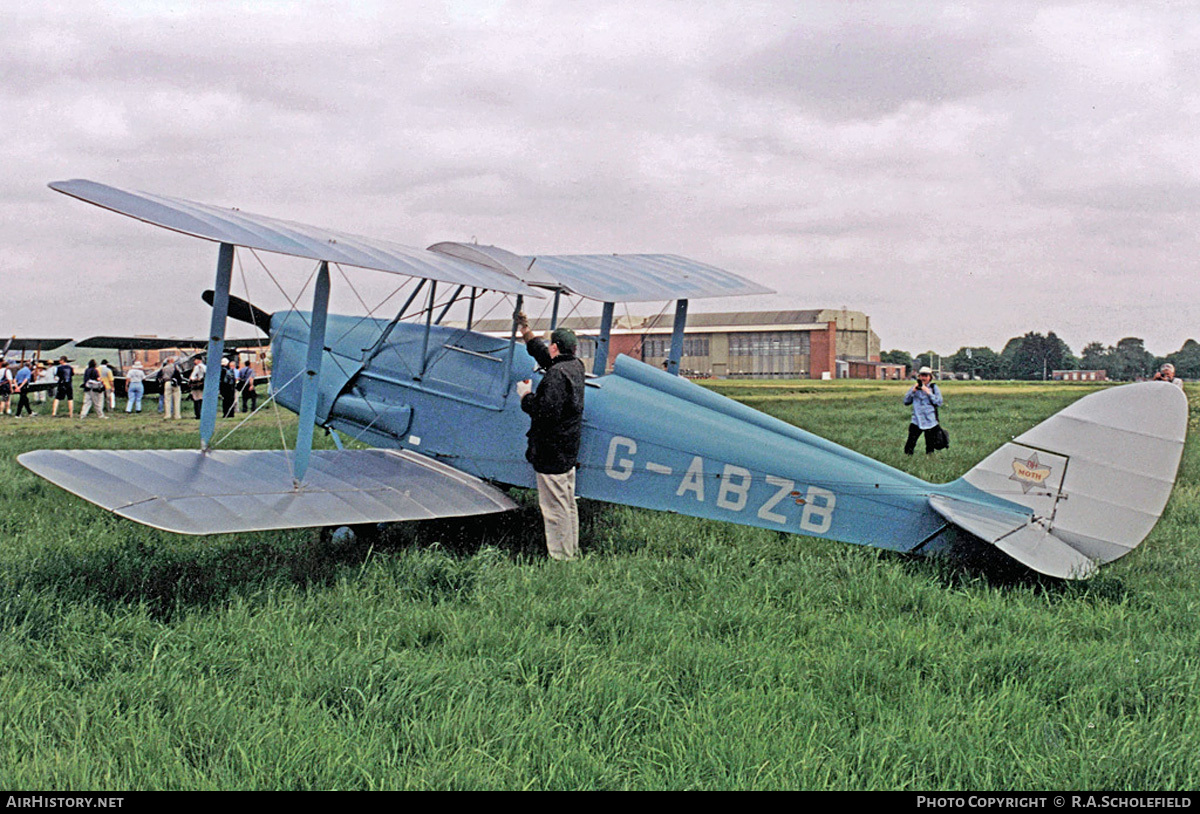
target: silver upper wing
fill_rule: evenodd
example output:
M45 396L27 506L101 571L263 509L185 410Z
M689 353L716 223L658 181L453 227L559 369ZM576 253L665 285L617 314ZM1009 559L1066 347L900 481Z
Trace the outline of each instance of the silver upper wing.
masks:
M430 246L430 251L475 262L510 273L532 286L559 289L601 302L638 302L770 294L775 292L727 270L679 256L668 254L613 254L520 256L494 246L445 242Z
M195 237L287 255L296 256L509 293L538 297L543 296L511 274L464 260L384 240L369 238L212 205L154 194L124 190L87 180L69 180L49 184L51 189L138 220Z
M636 302L768 294L774 291L723 269L672 254L518 255L493 246L446 242L420 249L381 239L375 239L168 196L125 190L87 180L78 179L50 183L53 190L148 223L216 242L509 293L541 297L534 287L559 289L601 302Z

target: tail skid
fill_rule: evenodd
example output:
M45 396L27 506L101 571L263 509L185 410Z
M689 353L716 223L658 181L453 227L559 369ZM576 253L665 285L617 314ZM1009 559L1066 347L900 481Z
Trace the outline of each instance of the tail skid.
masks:
M959 480L930 498L930 506L947 520L990 543L1028 567L1058 578L1086 578L1100 565L1117 559L1137 547L1153 528L1162 512L1174 483L1186 434L1188 410L1186 395L1172 383L1148 382L1109 389L1087 396L996 450Z

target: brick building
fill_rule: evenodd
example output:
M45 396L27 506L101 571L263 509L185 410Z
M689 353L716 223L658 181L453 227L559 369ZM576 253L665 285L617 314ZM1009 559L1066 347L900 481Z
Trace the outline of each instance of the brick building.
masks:
M868 315L845 308L755 312L691 313L688 318L680 369L687 376L730 378L836 378L840 375L855 378L905 378L904 366L880 364L880 339L871 329ZM657 317L621 317L614 320L610 339L609 364L621 353L660 367L669 355L672 331L672 315L665 313ZM581 338L579 356L586 361L595 357L595 337L599 335L600 317L575 317L561 321ZM492 320L477 324L476 330L505 336L509 328L506 321ZM531 329L540 333L549 329L549 320L544 319L531 322Z
M1051 374L1051 379L1055 381L1107 381L1106 370L1053 370Z

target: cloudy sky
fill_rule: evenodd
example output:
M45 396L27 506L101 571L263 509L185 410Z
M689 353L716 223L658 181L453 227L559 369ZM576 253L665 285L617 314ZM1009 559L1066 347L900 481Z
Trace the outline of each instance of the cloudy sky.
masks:
M1072 348L1139 335L1159 355L1200 334L1197 264L1200 260L1200 6L1182 2L801 2L406 0L340 2L133 0L21 0L0 5L0 230L1 334L84 336L100 333L203 334L208 314L197 293L212 284L216 245L155 229L51 192L47 181L83 178L424 246L440 240L479 240L522 253L673 252L726 268L778 290L776 297L693 302L693 310L847 307L868 312L885 348L951 353L964 344L1000 347L1013 335L1054 329ZM261 276L244 284L265 308L283 305ZM368 293L391 291L392 281L361 271L354 281ZM335 304L348 304L347 284L335 275ZM280 271L302 281L309 268Z

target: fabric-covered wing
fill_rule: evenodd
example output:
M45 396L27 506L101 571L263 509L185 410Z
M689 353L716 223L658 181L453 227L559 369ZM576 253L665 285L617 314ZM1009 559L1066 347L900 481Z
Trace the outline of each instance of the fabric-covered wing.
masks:
M313 454L303 485L293 485L290 455L283 451L107 450L37 450L18 456L20 464L68 491L128 519L170 532L195 535L402 521L491 513L515 508L515 504L500 490L474 477L423 456L404 451L386 450L319 451Z
M94 336L76 343L77 348L89 348L127 350L203 349L207 347L208 339L168 337L104 336ZM267 338L226 338L224 341L227 348L269 347L271 341Z
M120 189L86 180L77 179L50 183L52 189L96 205L163 228L218 242L260 250L470 286L478 288L537 297L541 295L510 274L456 258L384 240L368 238L249 213L237 209L218 207L182 199Z
M532 268L542 274L555 278L568 290L590 299L605 302L632 302L721 297L775 293L770 289L719 268L675 255L664 254L632 255L553 255L530 258Z
M68 338L32 338L15 336L8 339L0 338L0 347L7 346L8 351L13 352L21 351L26 352L31 351L35 352L50 351L70 343L72 340Z

